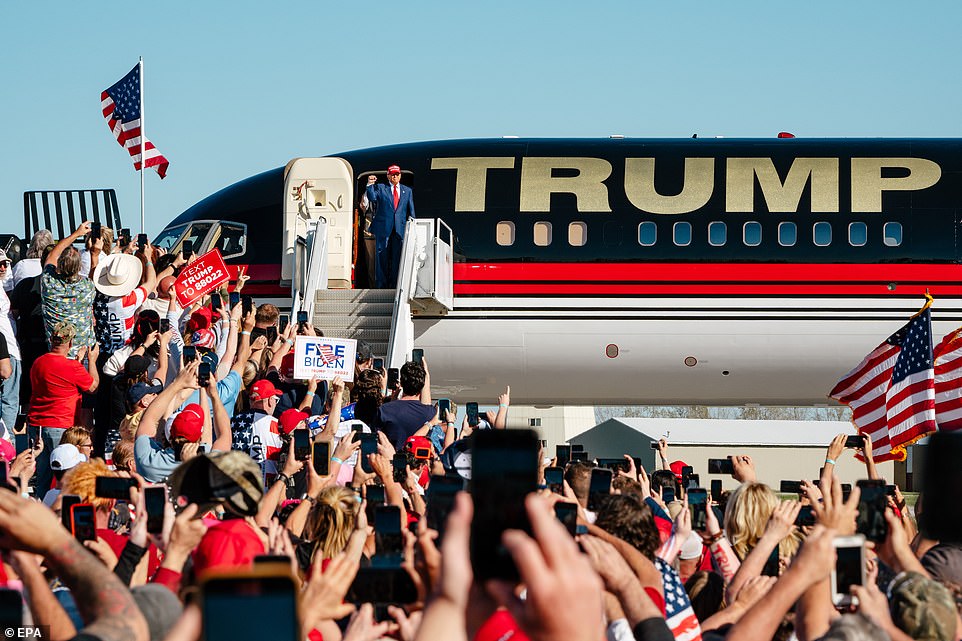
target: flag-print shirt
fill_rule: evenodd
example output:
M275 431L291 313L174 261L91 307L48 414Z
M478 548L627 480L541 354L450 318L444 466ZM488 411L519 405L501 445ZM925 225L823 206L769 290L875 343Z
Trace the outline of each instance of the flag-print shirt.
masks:
M85 277L71 283L58 276L54 265L47 265L41 275L41 305L48 345L54 326L60 322L70 323L77 330L68 358L75 358L80 348L92 346L95 342L93 316L93 303L96 292L93 282Z
M255 410L234 415L231 423L232 437L232 449L247 453L260 465L266 480L278 473L277 463L283 448L283 441L280 435L277 419L272 416Z
M137 311L145 301L147 297L147 291L142 287L138 287L125 296L107 296L101 293L97 293L94 303L94 312L96 335L97 340L100 344L102 354L112 354L123 347L131 337Z
M656 556L654 563L662 575L663 592L665 603L665 612L667 623L677 641L700 641L702 637L699 623L687 594L678 574L671 566Z

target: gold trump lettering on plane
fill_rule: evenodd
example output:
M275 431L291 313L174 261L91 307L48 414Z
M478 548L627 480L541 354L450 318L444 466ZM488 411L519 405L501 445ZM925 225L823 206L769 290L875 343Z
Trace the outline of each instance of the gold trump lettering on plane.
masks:
M839 212L839 158L795 158L784 180L780 179L772 158L758 157L717 159L696 157L685 159L683 188L677 194L660 194L655 187L655 158L625 158L624 193L630 203L641 212L672 215L693 212L706 205L715 190L715 162L725 163L725 208L727 212L754 212L755 182L759 184L768 210L772 212L795 212L805 190L810 189L811 212ZM609 160L587 157L522 157L521 161L520 212L548 212L551 195L557 193L574 194L578 212L611 212L606 181L613 171ZM942 174L940 164L927 159L908 157L851 158L851 212L881 212L883 192L920 190L936 185ZM432 159L432 170L454 170L456 177L454 212L484 212L488 171L516 169L516 157L449 157ZM890 178L893 168L903 175ZM568 175L556 176L554 170L562 170Z

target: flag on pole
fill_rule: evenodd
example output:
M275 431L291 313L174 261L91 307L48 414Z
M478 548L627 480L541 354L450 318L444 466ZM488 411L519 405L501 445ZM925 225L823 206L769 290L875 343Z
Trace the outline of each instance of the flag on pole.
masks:
M905 460L904 448L930 433L936 431L936 395L934 357L932 343L931 314L927 304L923 311L869 354L860 365L844 376L830 393L830 397L850 406L853 411L853 421L859 432L872 436L874 460Z
M962 428L962 327L945 336L939 344L934 348L935 366L935 382L936 420L939 431L953 431Z
M103 114L110 128L120 145L126 148L133 160L136 172L142 170L142 144L145 151L145 166L155 168L161 179L165 177L169 162L154 146L150 141L141 136L141 119L142 107L141 103L140 64L137 64L126 76L103 92L101 97Z

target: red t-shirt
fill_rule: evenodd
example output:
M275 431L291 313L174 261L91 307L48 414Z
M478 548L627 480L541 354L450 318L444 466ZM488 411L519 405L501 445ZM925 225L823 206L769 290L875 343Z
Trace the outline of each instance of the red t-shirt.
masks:
M28 424L35 426L61 428L68 428L75 425L75 416L82 393L88 390L93 384L93 379L85 367L78 361L69 359L62 355L51 352L39 357L34 363L31 369L31 377L32 394L28 416Z

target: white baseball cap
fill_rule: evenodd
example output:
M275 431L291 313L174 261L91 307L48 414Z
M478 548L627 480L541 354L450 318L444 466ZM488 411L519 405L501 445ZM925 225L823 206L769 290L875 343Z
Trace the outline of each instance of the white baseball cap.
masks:
M87 460L86 456L82 454L76 446L72 444L61 444L52 450L50 457L50 468L55 471L65 471L70 469Z

